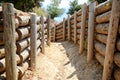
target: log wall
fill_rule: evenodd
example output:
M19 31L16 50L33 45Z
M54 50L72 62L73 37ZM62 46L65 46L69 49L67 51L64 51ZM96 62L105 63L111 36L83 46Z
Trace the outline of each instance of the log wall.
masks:
M30 39L31 35L30 32L31 34L31 25L34 26L34 24L37 30L36 37L37 38L36 43L37 53L36 51L35 55L39 55L41 53L41 49L44 47L40 44L42 43L41 41L43 37L41 36L42 34L42 28L41 30L42 26L44 29L44 38L46 45L49 39L49 44L50 42L50 38L48 38L48 34L50 37L50 31L47 30L50 30L50 17L46 19L44 19L44 28L43 26L40 21L40 16L37 16L37 22L33 23L30 21L31 15L32 14L26 13L25 13L21 11L21 15L15 8L15 12L17 13L14 14L15 18L15 32L16 44L15 42L16 46L16 53L15 55L17 63L18 78L21 79L25 72L30 66L30 62L31 58L30 55L31 49L30 45L31 41ZM4 12L0 11L0 77L1 75L0 80L6 79L4 78L8 77L6 75L6 67L5 62L6 64L5 58L6 54L5 53L5 49L4 44L5 46L4 39L4 35L2 34L6 33L4 31L4 25L5 21L3 19L3 13ZM33 45L32 47L34 47ZM12 36L11 37L12 39ZM50 47L50 44L49 45Z
M104 61L106 57L106 46L108 45L107 43L108 35L109 35L108 33L110 29L109 29L110 24L110 20L112 11L112 7L115 7L113 6L112 5L114 1L115 0L111 0L107 1L97 5L96 3L93 7L95 7L94 15L94 19L89 19L90 17L90 16L89 12L91 11L89 7L92 4L88 5L87 6L86 13L87 11L87 13L85 21L86 23L85 22L85 27L84 38L85 38L82 44L84 44L83 48L84 47L88 52L88 44L89 46L89 47L92 45L89 45L88 42L88 36L89 36L90 39L90 37L93 33L94 35L93 36L93 41L90 43L93 43L93 48L91 52L91 53L102 66L104 66ZM68 17L65 22L66 26L65 24L65 32L66 30L65 36L65 40L71 41L80 45L82 31L81 27L83 27L82 20L82 9L80 10L79 11L74 13L73 15L68 15ZM120 52L120 21L118 21L119 23L116 22L116 26L118 25L117 37L116 37L114 53L112 54L114 54L113 65L117 66L113 68L116 68L111 70L115 70L113 74L115 75L113 75L116 80L119 80L119 76L118 76L120 73L120 58L119 60ZM63 38L63 22L61 22L55 26L55 30L57 30L54 32L55 36L54 35L55 41L65 41L61 38ZM94 26L93 31L94 32L91 34L90 34L91 32L90 28L89 28L90 26L92 27ZM94 21L94 25L92 26L91 21L89 20L93 20ZM119 15L120 13L120 8L118 11ZM120 16L118 16L119 19L117 20L120 20ZM90 30L89 31L89 35L88 35L88 30ZM87 24L90 23L91 25L89 25ZM120 2L119 0L118 3ZM92 11L91 13L93 14ZM69 38L70 36L70 40ZM90 40L92 40L91 38ZM75 14L76 13L76 16ZM88 58L88 55L87 56Z

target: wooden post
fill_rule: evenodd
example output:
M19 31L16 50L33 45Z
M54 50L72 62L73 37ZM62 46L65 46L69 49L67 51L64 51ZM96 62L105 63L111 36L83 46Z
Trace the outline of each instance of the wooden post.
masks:
M54 26L54 37L53 41L55 42L55 37L56 39L55 33L56 35L56 26Z
M110 20L108 32L108 35L106 49L105 57L104 66L102 80L110 80L111 78L112 71L113 65L113 60L115 48L115 46L117 35L118 28L120 19L120 9L119 4L120 6L120 0L113 0L112 4L112 8Z
M82 9L82 17L81 26L80 39L80 54L82 54L84 49L84 44L85 32L86 21L87 11L87 5L88 4L84 3Z
M49 47L50 45L51 39L51 35L50 30L51 32L50 25L50 15L48 15L47 26L47 43Z
M75 10L74 15L74 42L76 45L76 38L77 28L76 30L77 26L76 28L77 23L76 20L77 22L76 18L77 20L77 15Z
M94 35L94 26L95 22L94 24L95 12L95 7L97 3L95 1L93 4L92 2L89 6L89 14L88 27L88 47L87 60L88 63L92 60L93 56L93 49Z
M65 41L65 18L63 18L63 41Z
M30 55L30 66L32 71L36 70L36 60L37 46L37 15L35 13L31 15L30 24L31 22L30 27L31 27L30 30L31 30L30 33L30 50L31 48Z
M42 50L41 51L44 55L45 51L44 40L45 40L44 37L45 36L44 31L44 19L42 15L40 19L42 27L41 28L41 36L42 34L41 38L42 36L41 40Z
M70 42L70 15L68 15L68 39Z
M17 66L16 57L16 47L15 43L16 45L15 34L15 21L14 8L13 4L9 3L4 3L3 6L3 12L4 26L4 36L5 50L5 54L6 52L5 56L6 70L6 76L7 80L18 80Z

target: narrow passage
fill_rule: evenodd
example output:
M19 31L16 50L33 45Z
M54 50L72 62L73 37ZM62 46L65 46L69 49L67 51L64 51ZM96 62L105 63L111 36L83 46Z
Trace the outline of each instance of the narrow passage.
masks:
M66 42L51 43L51 45L50 47L48 46L45 47L45 52L46 50L45 54L40 54L37 59L37 71L35 76L31 74L33 73L32 72L28 70L27 72L26 70L25 76L24 74L23 80L101 80L102 72L102 67L95 59L89 64L86 63L86 52L85 50L83 54L79 54L79 45L75 44L71 42L65 41ZM35 79L32 78L35 77Z

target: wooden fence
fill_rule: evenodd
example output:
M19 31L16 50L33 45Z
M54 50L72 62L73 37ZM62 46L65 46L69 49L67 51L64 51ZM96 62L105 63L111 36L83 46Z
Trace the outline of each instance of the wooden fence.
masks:
M75 43L79 44L80 48L80 54L82 54L84 50L87 50L87 62L90 63L94 56L96 58L99 63L103 66L103 75L102 80L110 80L112 72L113 72L115 80L119 80L120 78L120 39L120 9L119 4L120 6L120 1L118 0L111 0L107 1L98 5L97 2L91 3L90 5L84 4L83 5L82 9L70 16L69 14L67 19L63 19L63 21L50 30L52 30L52 32L53 36L51 37L53 41L63 41L65 40L72 41Z
M26 13L16 10L12 4L8 3L4 3L2 7L2 11L0 11L0 75L0 80L2 79L3 80L6 78L8 80L17 80L21 78L26 70L30 67L30 68L32 71L36 70L36 56L39 55L40 52L44 54L45 52L44 46L45 48L45 43L49 45L50 45L50 16L46 17L48 18L46 19L45 20L43 16L40 17L38 16L34 13L30 14Z

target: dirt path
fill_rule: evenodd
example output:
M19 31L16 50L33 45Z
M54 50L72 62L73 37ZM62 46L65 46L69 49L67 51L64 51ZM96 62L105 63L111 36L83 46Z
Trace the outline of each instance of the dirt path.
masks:
M25 77L24 75L23 80L97 80L101 80L102 68L103 67L99 65L96 61L97 60L93 60L91 64L87 64L86 61L86 52L84 52L84 53L80 55L79 53L79 49L78 45L76 45L70 42L63 42L59 43L52 43L50 47L46 46L45 53L45 55L41 54L38 56L37 61L37 71L35 76L33 75L31 71L28 70L25 74ZM34 79L33 78L34 76Z

